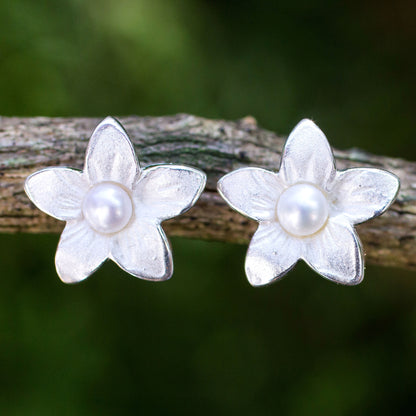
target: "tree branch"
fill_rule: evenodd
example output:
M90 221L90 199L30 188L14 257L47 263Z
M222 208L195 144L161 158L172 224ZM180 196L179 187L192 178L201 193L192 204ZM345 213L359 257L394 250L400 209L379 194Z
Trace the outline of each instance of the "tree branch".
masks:
M223 175L241 166L257 166L276 170L280 163L280 153L285 139L259 127L251 116L235 122L206 119L190 115L177 115L164 117L125 117L120 119L135 146L142 166L160 163L185 164L203 169L208 175L207 188L196 206L183 216L165 223L168 234L173 235L229 242L247 243L257 224L231 210L216 192L216 181ZM67 166L82 169L87 144L93 130L100 120L89 118L29 118L1 117L0 122L0 233L26 232L39 233L60 232L64 224L44 214L32 205L23 191L24 179L31 173L47 166ZM356 149L345 151L334 150L338 170L362 166L384 168L396 174L401 179L401 188L398 199L391 209L382 216L357 227L364 246L368 262L380 265L416 269L416 163L369 154Z

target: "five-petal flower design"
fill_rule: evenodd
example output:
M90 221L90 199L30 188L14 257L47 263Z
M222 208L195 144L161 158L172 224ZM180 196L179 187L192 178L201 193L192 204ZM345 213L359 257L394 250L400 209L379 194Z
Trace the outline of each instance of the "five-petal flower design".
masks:
M399 188L399 180L395 175L383 170L371 168L355 168L342 171L336 171L332 151L324 134L312 121L305 119L298 124L287 139L282 155L281 165L278 173L255 167L250 167L238 169L222 177L218 183L218 191L230 206L242 214L259 222L259 226L250 243L245 262L246 275L252 286L258 286L268 284L282 277L301 259L317 272L326 278L341 284L353 285L362 282L364 271L363 256L361 244L353 226L383 213L395 199Z
M63 167L52 167L41 170L29 176L25 184L25 191L34 204L40 209L53 217L67 222L60 239L55 258L57 272L62 281L69 283L77 282L86 278L98 268L105 259L111 259L127 272L142 279L157 281L169 279L173 272L173 262L168 240L160 224L164 220L174 217L186 211L196 202L205 186L206 176L202 171L187 166L171 165L157 165L141 169L137 160L134 149L124 129L115 119L108 117L98 125L93 133L89 143L83 172Z

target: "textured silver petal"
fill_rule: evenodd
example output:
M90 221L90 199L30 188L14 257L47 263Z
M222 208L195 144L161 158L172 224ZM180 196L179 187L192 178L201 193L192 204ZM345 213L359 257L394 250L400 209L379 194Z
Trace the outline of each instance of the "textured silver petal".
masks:
M81 214L81 204L84 196L88 189L88 184L81 172L72 169L60 167L51 167L36 172L28 177L25 182L25 192L34 204L41 210L51 216L60 220L69 220L78 218Z
M110 238L97 233L90 228L84 219L77 221L71 221L67 223L59 242L55 258L55 263L57 272L61 280L66 283L75 283L83 280L95 271L108 256L110 251Z
M163 281L168 279L172 276L173 270L173 265L172 256L168 240L162 228L156 223L148 222L138 217L131 226L119 233L114 237L110 257L124 270L133 275L142 279L156 281Z
M250 243L246 257L245 266L246 275L251 285L256 286L266 285L282 277L295 265L301 254L302 246L299 240L283 231L280 225L274 221L270 223L260 223L260 224Z
M139 165L132 144L129 139L127 134L121 125L114 118L108 117L97 126L92 135L87 150L84 171L87 175L91 184L106 181L116 182L122 184L127 188L131 188L134 182L139 169Z
M331 217L322 231L312 237L304 239L303 252L302 257L308 265L318 273L328 279L337 283L348 285L354 285L358 284L363 280L364 272L363 255L360 241L352 226L346 221L339 221Z
M344 171L338 173L332 190L334 207L336 212L341 212L351 222L357 224L379 215L383 213L393 202L399 190L399 181L397 177L391 173L384 170L368 168L355 168Z
M158 165L143 169L137 182L133 189L133 198L136 204L137 216L156 219L163 220L177 216L191 208L199 197L205 187L206 179L205 173L197 169L185 166L175 165Z
M222 177L218 182L217 187L220 194L232 208L244 215L256 220L270 221L274 219L276 206L279 197L284 188L283 184L276 173L264 169L253 167L248 167L236 170Z
M308 182L316 184L326 190L327 184L331 182L335 175L335 167L333 154L325 135L311 120L304 119L293 129L286 142L282 155L281 165L279 173L282 179L288 186L298 182Z

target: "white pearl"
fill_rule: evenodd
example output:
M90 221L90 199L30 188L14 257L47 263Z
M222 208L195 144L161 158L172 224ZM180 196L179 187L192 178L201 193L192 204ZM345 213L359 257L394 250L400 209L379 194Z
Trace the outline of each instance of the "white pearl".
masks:
M322 191L312 184L302 183L298 183L287 188L281 195L277 204L277 218L283 228L289 233L296 236L301 237L312 235L321 229L327 221L329 208L327 200Z
M84 199L82 206L82 211L84 216L90 225L95 231L106 234L115 233L122 230L130 221L133 211L132 201L127 191L117 184L110 182L103 182L96 185L89 190Z

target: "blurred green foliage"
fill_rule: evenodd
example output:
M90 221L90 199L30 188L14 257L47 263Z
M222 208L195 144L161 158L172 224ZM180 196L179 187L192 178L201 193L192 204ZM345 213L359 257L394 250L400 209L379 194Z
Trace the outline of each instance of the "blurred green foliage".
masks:
M416 273L368 266L365 280L358 288L339 287L319 277L300 263L286 280L266 288L252 289L245 280L243 266L245 247L178 239L173 239L175 274L171 281L157 284L135 280L109 262L85 283L66 287L55 275L53 259L58 236L32 235L3 235L0 239L0 415L112 415L149 414L332 415L405 414L414 409L416 380ZM110 0L1 0L0 7L0 115L96 116L136 114L149 115L189 112L209 117L238 118L251 113L262 126L286 135L302 117L312 117L324 129L333 145L342 148L355 146L374 152L416 160L414 85L416 35L413 4L402 1L296 1Z

